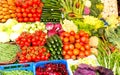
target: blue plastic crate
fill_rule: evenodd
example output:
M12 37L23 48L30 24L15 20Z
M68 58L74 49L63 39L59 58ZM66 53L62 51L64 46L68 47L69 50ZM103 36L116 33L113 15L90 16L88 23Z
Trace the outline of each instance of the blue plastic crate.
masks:
M0 70L9 71L18 70L22 70L34 72L32 73L35 75L35 68L34 63L23 63L21 64L17 64L5 65L0 66Z
M70 74L67 62L66 60L53 60L49 61L43 61L35 63L35 71L37 67L44 67L44 65L48 63L52 63L59 64L60 63L65 64L69 75L70 75Z

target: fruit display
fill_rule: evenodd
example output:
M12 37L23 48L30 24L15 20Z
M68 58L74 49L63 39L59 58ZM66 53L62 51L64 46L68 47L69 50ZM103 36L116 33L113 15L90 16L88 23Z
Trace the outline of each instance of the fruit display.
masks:
M73 58L71 59L83 58L89 56L91 53L89 42L89 34L81 30L82 31L80 31L77 33L76 33L73 31L69 32L71 33L65 32L63 32L60 36L61 40L62 40L63 45L62 49L63 48L62 54L66 60L67 59Z
M0 22L6 22L8 19L13 18L13 19L16 19L16 14L15 14L16 7L14 3L15 2L14 0L11 0L11 1L10 0L2 0L0 1ZM12 1L12 2L11 2Z
M15 75L19 74L22 75L53 75L120 75L120 24L118 15L115 10L117 5L116 0L111 0L113 1L107 0L0 0L0 56L0 75Z
M45 67L37 67L36 70L36 75L68 75L67 69L65 64L59 63L48 63L43 66Z
M51 53L51 55L50 60L54 60L52 59L56 60L64 58L62 56L62 42L60 38L57 34L54 35L50 37L46 39L48 40L45 42L47 42L46 45L47 50Z
M21 22L31 22L40 21L40 19L41 17L43 4L41 0L25 0L19 1L21 0L16 0L15 4L16 6L16 16L18 21Z

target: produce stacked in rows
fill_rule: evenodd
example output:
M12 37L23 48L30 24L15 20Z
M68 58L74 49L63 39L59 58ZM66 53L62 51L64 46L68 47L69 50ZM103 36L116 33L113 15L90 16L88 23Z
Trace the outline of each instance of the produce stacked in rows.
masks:
M62 42L60 38L57 34L56 34L52 36L47 38L47 41L46 46L48 50L51 54L50 60L57 59L55 60L62 59Z
M40 19L41 17L43 4L41 0L21 0L23 1L19 0L16 0L16 3L15 4L17 8L16 7L16 12L17 20L20 22L31 22L40 21Z
M5 22L9 19L11 18L15 19L16 18L16 14L15 13L16 7L14 3L16 2L13 0L9 1L11 0L1 0L0 3L0 22ZM12 2L11 3L11 1L12 1Z
M42 0L44 4L43 9L41 20L44 22L51 22L49 21L54 22L59 22L61 18L61 10L60 12L61 5L60 4L60 0Z
M38 30L40 31L36 31L35 33L30 33L24 32L16 39L16 43L20 46L21 51L18 53L18 56L19 62L23 62L21 63L26 62L35 62L39 61L48 60L48 59L50 56L50 54L49 54L44 46L46 42L46 33L42 32L44 31Z
M81 30L82 31L80 31L77 33L76 33L73 31L72 31L68 33L69 32L63 32L60 36L61 39L63 44L63 49L62 54L66 60L67 59L73 58L71 59L83 58L89 56L91 53L89 42L89 34Z

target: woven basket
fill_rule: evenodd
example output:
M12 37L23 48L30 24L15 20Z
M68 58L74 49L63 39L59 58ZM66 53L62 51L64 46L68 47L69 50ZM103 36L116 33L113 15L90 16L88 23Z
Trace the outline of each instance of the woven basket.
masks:
M0 65L4 65L11 64L15 62L16 62L17 58L17 56L15 56L12 60L3 62L0 62ZM4 44L9 44L16 45L16 43L14 42L8 42Z

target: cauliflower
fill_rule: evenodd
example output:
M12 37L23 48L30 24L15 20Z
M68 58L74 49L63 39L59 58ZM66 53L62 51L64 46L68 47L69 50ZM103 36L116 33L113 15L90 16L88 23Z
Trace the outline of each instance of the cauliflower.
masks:
M9 42L10 41L9 36L6 32L0 32L0 42L2 43Z
M17 39L20 34L18 33L11 33L10 35L10 39L11 41L15 41L16 37Z
M85 2L85 6L90 8L91 6L91 1L90 0L86 0Z
M73 31L77 32L78 30L77 26L73 23L74 22L66 19L63 21L62 27L64 31L68 32Z

